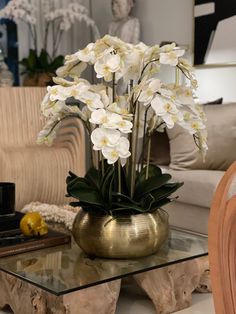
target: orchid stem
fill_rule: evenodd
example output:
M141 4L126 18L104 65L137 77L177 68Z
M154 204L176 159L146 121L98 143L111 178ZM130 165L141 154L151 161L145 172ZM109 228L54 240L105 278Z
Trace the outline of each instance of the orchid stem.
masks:
M115 73L113 73L112 88L112 98L113 104L115 102L116 98L116 88L115 77Z
M104 177L105 170L104 169L104 158L101 152L101 166L102 170L101 168L102 172L102 176Z
M149 168L150 160L151 144L151 138L149 135L148 139L148 143L147 154L147 161L146 170L146 174L145 178L147 181L149 174Z
M132 152L131 154L132 158L131 169L131 198L133 197L135 185L136 169L137 150L138 138L139 119L139 105L138 107L136 103L136 108L135 106L134 111L135 121L134 120L135 129L132 134ZM135 114L136 113L137 111L137 114Z
M176 67L175 70L175 85L178 86L179 86L180 82L180 71L178 67Z
M121 163L119 158L118 163L118 193L121 194L121 188L122 190L121 181Z

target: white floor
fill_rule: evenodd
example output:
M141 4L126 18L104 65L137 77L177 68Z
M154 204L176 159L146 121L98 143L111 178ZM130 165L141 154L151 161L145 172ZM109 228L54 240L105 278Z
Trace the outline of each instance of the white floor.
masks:
M120 296L118 303L116 314L156 314L154 307L151 302L147 297L142 294L135 292L134 293L128 292L124 289L123 289ZM212 294L199 294L195 293L197 294L193 294L193 303L191 307L187 309L181 311L175 312L178 314L215 314L212 297ZM0 311L0 314L8 314L9 312ZM22 313L14 313L17 314L24 314ZM95 313L90 313L93 314Z

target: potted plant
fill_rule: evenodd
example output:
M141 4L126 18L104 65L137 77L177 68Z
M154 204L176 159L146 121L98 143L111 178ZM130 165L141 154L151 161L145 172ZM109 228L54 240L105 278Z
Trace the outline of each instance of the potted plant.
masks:
M31 2L23 0L11 0L0 12L0 18L6 18L12 20L16 23L23 22L27 24L31 41L32 49L29 50L29 55L19 62L23 67L22 74L25 74L24 85L27 86L46 86L52 82L52 78L55 74L57 68L63 65L64 57L58 54L58 52L63 34L70 29L75 21L84 21L92 30L95 38L100 37L98 29L94 21L89 17L89 13L86 7L80 4L74 3L69 4L67 8L53 9L53 1L45 1L41 0L42 10L41 18L44 24L37 25L37 18L38 14L36 5ZM38 43L42 41L42 45Z
M171 175L163 173L159 167L150 164L151 136L155 130L162 132L166 128L172 128L176 123L189 130L202 153L207 149L203 110L196 102L194 91L197 86L192 67L182 57L185 52L174 44L150 47L142 43L136 45L128 44L115 37L107 35L74 54L65 57L65 65L57 70L57 77L52 78L56 85L47 88L47 93L42 103L42 112L48 121L38 137L38 143L51 144L56 135L56 131L62 120L73 117L80 118L90 137L90 152L91 166L83 179L70 171L67 181L67 194L77 199L71 204L82 208L74 221L73 234L77 242L87 254L104 257L127 258L144 256L156 252L168 235L168 216L161 208L173 199L172 195L183 183L171 182ZM181 85L177 82L170 84L162 82L157 75L163 66L169 66L181 72L189 83L188 85ZM87 65L91 65L100 81L98 84L93 84L82 78L81 74ZM127 92L118 93L127 83ZM138 154L139 137L141 140L141 154ZM147 158L143 153L147 147Z

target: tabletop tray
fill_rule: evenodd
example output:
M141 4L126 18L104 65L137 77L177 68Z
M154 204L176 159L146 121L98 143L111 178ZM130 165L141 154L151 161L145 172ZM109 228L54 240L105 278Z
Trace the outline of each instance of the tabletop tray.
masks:
M19 229L15 229L7 232L0 232L0 257L3 257L17 254L30 251L41 249L54 246L66 244L70 243L71 239L70 235L60 232L52 230L49 230L48 234L44 236L38 237L28 237L22 236Z

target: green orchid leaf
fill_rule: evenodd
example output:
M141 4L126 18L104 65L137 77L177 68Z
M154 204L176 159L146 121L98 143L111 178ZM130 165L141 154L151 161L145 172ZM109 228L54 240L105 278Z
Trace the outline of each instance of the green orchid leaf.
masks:
M91 167L86 174L85 177L90 183L93 186L97 189L100 190L101 184L101 175L100 171L93 167Z
M108 175L109 176L111 172L114 172L114 167L110 165L105 165L105 172L102 178L101 182L101 186L105 185L104 184L104 180L105 182Z
M106 202L109 207L110 208L112 204L112 193L114 178L114 169L113 167L109 167L106 172L102 181L101 188L101 193L103 198Z
M152 192L152 191L157 189L165 184L171 179L171 175L167 174L163 174L160 176L155 176L151 177L148 179L137 184L135 189L134 196L134 200L139 200L146 194Z
M116 202L123 201L130 202L128 203L133 204L138 206L141 204L137 202L136 202L130 197L121 193L115 192L113 192L112 195L113 199L113 203L114 201Z
M162 171L161 170L158 166L151 164L150 164L148 168L148 178L161 176L162 175ZM142 182L146 181L146 173L147 167L144 167L138 175L136 180L136 184L138 184Z
M79 202L70 202L70 205L73 207L80 207L81 205L81 203ZM69 196L68 195L68 197L69 197Z
M68 183L72 181L73 179L78 178L78 176L72 172L70 170L69 172L69 176L67 176L66 181L66 183Z
M31 48L29 53L28 60L28 70L34 71L35 69L36 67L37 69L38 64L37 59L38 59L36 51L32 49Z
M100 207L106 207L101 197L98 192L90 188L81 188L83 187L75 188L68 188L67 186L68 192L68 194L72 197L79 199L80 203L88 204L92 205L96 205Z
M46 51L43 49L42 49L38 59L40 64L40 68L44 69L47 73L49 66L49 58L50 58L47 52L48 51Z
M154 210L162 207L167 204L171 202L171 199L167 198L165 198L161 200L153 203L150 210Z
M19 63L25 67L27 68L28 66L28 59L27 58L23 58Z
M176 183L172 183L166 184L163 186L151 192L152 195L155 199L155 201L161 200L161 199L169 197L171 195L183 185L183 183L182 182L178 182Z
M131 210L133 210L137 212L142 213L146 211L143 208L131 203L127 202L113 202L112 204L113 206L117 206L117 208L125 208ZM112 208L112 212L114 211Z
M102 206L96 206L96 205L85 202L71 202L70 205L74 207L80 207L84 209L82 210L89 212L93 212L95 213L99 211L100 212L103 214L110 214L109 211L108 211Z
M104 203L102 198L99 192L92 186L91 185L89 181L85 178L76 177L72 175L72 176L68 177L67 180L67 191L68 195L77 199L81 202L83 202L87 204L91 204L100 206L104 206Z
M62 66L64 62L64 56L60 55L61 56L57 56L49 65L49 68L50 72L55 72L58 68Z
M71 179L71 177L67 178L67 190L70 189L77 189L81 188L94 189L91 185L89 181L85 178L78 177Z
M150 209L151 209L154 202L155 202L155 198L151 195L153 194L149 194L145 196L141 201L142 207L146 212L150 211Z
M138 214L141 212L138 212L129 208L130 207L116 207L118 208L114 208L112 211L112 215L114 218L115 219L119 218L121 214L122 215Z
M121 167L121 180L122 194L129 195L130 195L130 184L128 180L128 176L129 177L126 173L126 171L125 167Z

